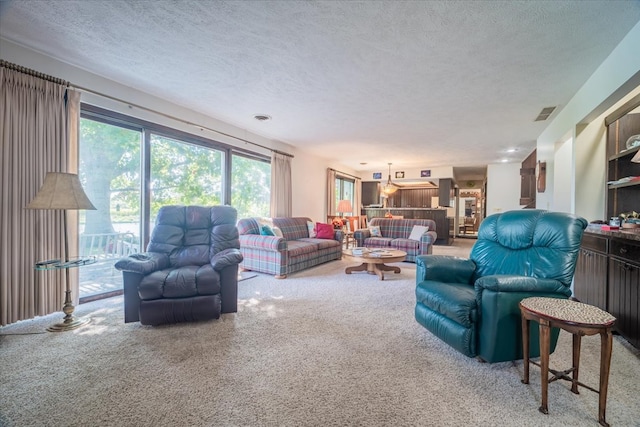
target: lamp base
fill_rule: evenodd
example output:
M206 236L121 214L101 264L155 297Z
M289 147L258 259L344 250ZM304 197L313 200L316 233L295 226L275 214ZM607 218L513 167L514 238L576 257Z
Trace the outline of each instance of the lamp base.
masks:
M64 322L57 323L48 327L46 331L53 332L62 332L75 329L89 323L91 319L88 317L75 317L71 316L70 318L65 318Z

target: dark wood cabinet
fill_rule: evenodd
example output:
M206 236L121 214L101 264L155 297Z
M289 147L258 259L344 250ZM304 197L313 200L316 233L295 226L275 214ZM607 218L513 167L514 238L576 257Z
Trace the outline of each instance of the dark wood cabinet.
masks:
M590 304L605 309L607 308L608 253L609 241L607 238L587 233L584 233L579 254L574 277L574 297L584 303Z
M611 251L609 261L609 288L608 311L617 318L616 329L636 347L640 347L640 241L637 245L632 242L612 239L611 244Z
M527 208L536 208L536 169L536 150L534 150L522 163L520 171L521 181L521 194L519 203Z
M630 211L640 211L640 180L625 182L625 178L640 176L640 163L630 162L634 155L640 150L640 146L627 148L626 143L629 138L640 133L640 113L629 112L618 117L621 113L615 112L604 121L607 125L607 151L608 155L607 170L607 219ZM640 101L637 101L636 109L640 105Z
M629 232L592 232L586 231L584 235L582 241L574 278L574 297L584 303L594 305L612 314L617 320L615 329L633 345L640 349L640 240L635 239L635 233Z
M362 193L361 198L363 206L369 206L373 204L380 204L380 183L376 181L377 182L362 182Z

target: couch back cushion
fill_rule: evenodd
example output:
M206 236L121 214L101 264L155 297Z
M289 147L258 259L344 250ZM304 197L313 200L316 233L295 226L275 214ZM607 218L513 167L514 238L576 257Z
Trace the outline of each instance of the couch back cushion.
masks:
M574 271L583 231L587 224L586 220L571 214L528 209L513 211L490 215L482 221L478 234L478 239L471 251L470 258L477 264L476 277L498 274L520 275L558 280L566 286L570 286Z
M306 223L311 220L305 217L280 217L278 218L273 218L273 225L281 229L284 240L295 240L309 237L309 231Z
M168 254L172 267L191 265L204 265L209 263L213 255L225 249L233 248L240 249L238 231L235 224L237 216L235 208L228 206L215 206L211 207L199 206L181 206L174 205L161 207L156 218L156 222L147 251Z
M414 225L425 226L429 227L429 231L437 232L435 221L428 219L404 219L382 218L373 218L369 223L370 226L379 226L381 231L382 237L408 239L410 235Z

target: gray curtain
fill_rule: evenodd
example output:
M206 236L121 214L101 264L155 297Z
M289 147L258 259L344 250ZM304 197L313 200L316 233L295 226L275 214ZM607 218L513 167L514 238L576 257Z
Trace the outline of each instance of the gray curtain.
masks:
M0 307L0 324L4 325L39 315L44 315L61 310L66 284L64 270L34 271L34 263L41 260L54 258L64 253L63 226L63 211L31 210L24 209L40 188L47 172L67 172L69 168L69 121L66 85L53 82L2 66L0 70L0 201ZM72 290L77 300L77 281ZM76 98L78 110L80 100Z
M288 217L292 216L292 196L291 173L291 157L273 151L271 162L271 184L270 217Z

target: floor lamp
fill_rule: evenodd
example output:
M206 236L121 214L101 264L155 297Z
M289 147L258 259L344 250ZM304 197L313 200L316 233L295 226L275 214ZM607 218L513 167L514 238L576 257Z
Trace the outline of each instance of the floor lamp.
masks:
M78 318L73 316L74 306L71 299L69 253L67 231L67 211L85 209L92 210L96 209L84 192L77 174L53 172L48 172L42 186L34 198L26 207L27 209L50 210L64 210L63 227L64 251L62 261L57 268L64 268L66 276L65 300L62 310L65 315L63 321L46 328L52 332L61 332L77 328L89 322L90 318Z

